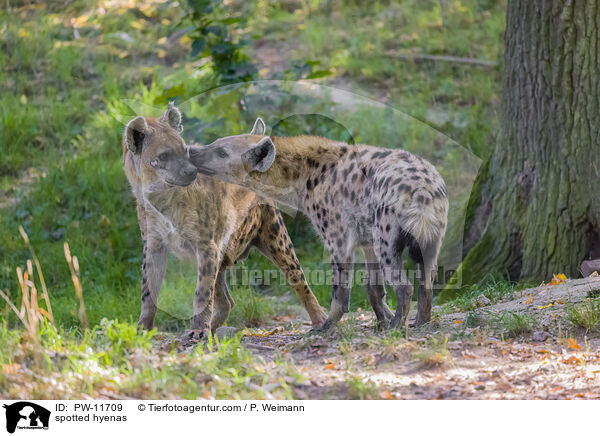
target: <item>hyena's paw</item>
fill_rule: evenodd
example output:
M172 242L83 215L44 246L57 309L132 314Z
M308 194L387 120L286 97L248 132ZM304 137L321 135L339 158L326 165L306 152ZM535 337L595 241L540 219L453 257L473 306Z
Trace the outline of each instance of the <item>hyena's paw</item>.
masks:
M391 321L387 318L383 320L378 320L375 327L375 331L385 331L389 329L390 329Z
M388 326L392 329L396 329L403 328L405 324L405 318L402 316L394 316L390 323L390 326Z
M204 341L208 341L208 340L210 336L210 330L206 329L190 329L184 333L184 337L189 341L194 342Z
M322 327L316 330L322 333L324 333L328 332L337 324L337 320L336 319L328 318L322 326Z
M149 331L153 329L153 319L151 320L140 317L139 322L138 320L137 330L138 332Z
M391 322L392 319L394 318L395 314L387 305L384 305L384 315L386 319L386 321Z
M312 330L318 330L322 328L326 322L327 320L327 313L322 308L320 311L316 312L316 313L312 319Z

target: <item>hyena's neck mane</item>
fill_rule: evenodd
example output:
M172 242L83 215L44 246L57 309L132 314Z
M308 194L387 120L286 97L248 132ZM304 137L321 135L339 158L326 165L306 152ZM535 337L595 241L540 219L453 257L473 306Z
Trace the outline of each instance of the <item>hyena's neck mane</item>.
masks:
M339 142L316 136L297 136L295 137L271 137L276 149L276 157L271 167L264 173L253 173L254 182L259 186L258 192L298 209L302 209L307 183L324 169L333 165L343 156L350 151L352 147L345 143Z

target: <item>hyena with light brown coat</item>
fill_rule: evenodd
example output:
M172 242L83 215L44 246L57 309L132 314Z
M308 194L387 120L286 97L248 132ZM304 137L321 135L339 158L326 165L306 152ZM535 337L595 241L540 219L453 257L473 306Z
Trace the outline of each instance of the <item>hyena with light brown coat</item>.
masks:
M419 266L419 283L417 324L427 323L431 319L432 291L440 247L446 230L448 207L447 189L442 178L432 164L406 151L335 142L321 137L305 136L286 138L265 136L265 124L259 117L251 134L232 136L219 139L210 145L190 148L190 158L200 172L250 189L264 196L296 208L306 214L330 251L333 271L333 284L331 310L325 328L335 324L349 309L351 281L355 249L360 248L365 252L368 296L380 325L397 327L403 324L409 311L413 290L403 268L402 253L407 248L410 256ZM398 305L395 316L386 304L382 274L395 291Z
M139 325L151 330L157 309L157 300L166 268L168 249L179 257L187 257L196 260L198 274L193 306L192 334L197 337L207 337L209 332L223 324L234 304L227 287L225 271L239 259L246 257L251 247L255 247L279 267L290 282L309 315L314 327L321 327L326 316L307 283L297 258L280 212L272 203L259 198L251 191L197 174L196 168L189 162L186 144L181 136L181 113L171 105L159 119L136 117L127 124L123 137L123 157L124 169L136 199L138 218L143 242L142 297Z

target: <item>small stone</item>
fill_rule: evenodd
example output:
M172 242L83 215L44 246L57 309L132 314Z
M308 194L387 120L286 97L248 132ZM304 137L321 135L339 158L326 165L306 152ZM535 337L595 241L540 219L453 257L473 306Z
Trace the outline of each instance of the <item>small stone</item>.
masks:
M542 330L537 330L539 331L534 332L532 338L534 341L539 342L543 342L551 335L547 332Z
M218 339L221 340L230 338L234 336L238 329L234 327L230 327L225 326L217 328L215 333Z
M491 300L484 295L482 294L480 294L477 299L477 302L480 307L482 307L491 304Z
M588 277L589 276L595 272L600 272L600 259L596 259L592 260L587 260L582 263L580 268L584 277Z

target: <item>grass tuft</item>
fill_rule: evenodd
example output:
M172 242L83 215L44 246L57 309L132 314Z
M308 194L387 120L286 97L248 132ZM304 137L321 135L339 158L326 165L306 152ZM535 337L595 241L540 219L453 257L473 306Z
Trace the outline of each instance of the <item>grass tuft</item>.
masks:
M347 377L345 381L348 392L349 399L362 400L379 399L379 392L376 384L371 381L365 380L358 376L352 375Z
M273 315L274 311L272 303L266 298L259 295L248 286L237 286L234 290L232 294L236 304L233 308L227 321L229 325L240 327L257 327L263 325L265 321Z
M600 328L600 300L588 300L581 304L568 306L565 311L567 316L567 319L576 327L584 329L589 332Z
M432 368L441 367L449 363L452 358L447 348L448 337L445 337L443 341L441 341L437 338L434 337L428 346L413 353L412 358L420 363L427 368Z
M531 331L533 327L534 321L533 317L529 315L525 314L519 314L512 312L510 312L503 315L501 321L502 326L507 334L512 337L516 337L527 333Z

